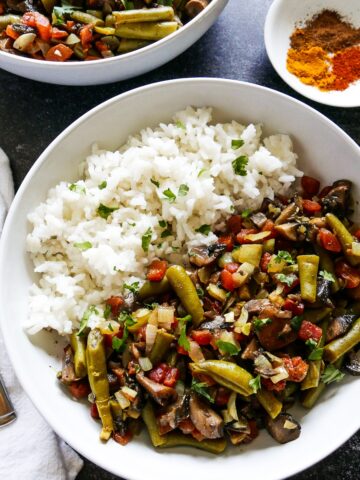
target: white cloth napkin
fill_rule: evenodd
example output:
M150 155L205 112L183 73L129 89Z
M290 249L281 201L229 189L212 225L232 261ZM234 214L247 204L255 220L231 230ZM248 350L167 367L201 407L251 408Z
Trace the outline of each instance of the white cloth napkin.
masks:
M17 414L17 419L11 424L0 429L0 479L13 480L23 479L28 480L74 480L83 466L83 462L79 456L52 431L50 427L40 415L31 402L21 387L15 375L6 352L0 331L0 373L4 381ZM6 214L14 195L13 181L8 158L0 147L0 235Z

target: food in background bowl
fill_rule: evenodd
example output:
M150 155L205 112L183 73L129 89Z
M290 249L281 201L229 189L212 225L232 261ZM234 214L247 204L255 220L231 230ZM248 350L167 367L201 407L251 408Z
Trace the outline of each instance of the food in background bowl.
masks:
M320 183L312 177L302 176L302 189L295 192L289 190L296 177L301 177L289 136L276 134L262 139L260 125L211 124L211 109L188 109L176 115L173 123L141 131L116 152L95 151L82 166L82 180L69 184L63 182L49 192L48 199L28 217L34 228L27 238L36 271L42 275L38 285L33 285L27 327L32 333L49 326L62 334L69 333L71 342L65 349L64 367L59 377L76 399L89 396L92 417L102 419L101 439L106 440L110 437L125 445L139 428L141 415L155 447L190 445L218 454L226 448L225 431L233 444L247 443L256 437L258 428L264 426L277 441L284 444L300 436L300 424L285 410L301 392L303 406L310 408L327 385L344 377L340 369L346 353L345 366L350 373L358 373L358 353L354 350L360 339L358 293L360 282L358 232L349 233L350 182L342 180L320 191Z
M30 3L7 0L3 6L4 14L0 16L0 50L19 55L26 55L36 59L63 62L69 60L93 60L112 57L136 50L168 36L207 7L211 0L166 0L155 2L144 0L131 1L127 0L91 0L68 2L61 2L50 0Z

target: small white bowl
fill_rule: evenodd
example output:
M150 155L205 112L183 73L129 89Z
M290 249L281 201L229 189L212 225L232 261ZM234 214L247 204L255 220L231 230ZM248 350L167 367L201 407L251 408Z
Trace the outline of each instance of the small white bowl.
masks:
M287 52L290 46L290 37L298 23L306 21L311 18L317 13L325 9L334 10L340 13L348 21L356 27L360 28L360 0L274 0L267 14L264 33L266 50L269 58L274 68L283 80L296 91L306 97L317 102L333 106L344 107L355 107L360 106L360 81L358 81L343 91L331 91L327 92L321 91L316 87L306 85L300 81L297 77L289 72L286 66Z
M360 426L359 406L360 380L353 377L329 387L313 409L308 411L299 407L293 412L302 425L301 435L296 441L280 446L265 431L247 447L228 448L224 454L216 456L188 448L172 449L160 452L151 447L145 433L123 448L113 441L103 444L99 439L99 424L91 419L88 406L70 399L59 384L55 374L61 367L62 348L47 331L30 338L21 327L27 314L28 289L36 277L24 243L28 232L27 216L40 202L45 200L48 190L62 180L71 182L78 179L78 165L91 151L91 146L95 141L100 148L115 149L125 141L128 135L148 126L153 128L161 122L169 122L174 113L188 106L213 106L213 122L237 120L246 123L263 123L265 135L281 132L292 136L295 149L299 156L299 167L327 184L345 176L354 182L354 199L360 199L360 178L359 173L360 149L353 140L331 121L310 107L288 96L260 86L230 80L198 78L170 81L139 88L114 98L93 109L71 125L52 142L35 163L24 180L11 206L0 241L0 323L7 349L19 380L36 407L57 433L76 450L93 462L120 477L135 480L173 480L196 479L217 480L229 477L257 480L280 480L306 468L328 455L350 437Z
M141 75L162 65L171 60L186 50L194 43L211 27L227 4L229 0L212 0L208 7L193 19L181 28L167 37L139 50L110 58L91 61L80 61L58 62L44 61L16 55L0 51L0 68L29 79L60 85L98 85L123 80Z

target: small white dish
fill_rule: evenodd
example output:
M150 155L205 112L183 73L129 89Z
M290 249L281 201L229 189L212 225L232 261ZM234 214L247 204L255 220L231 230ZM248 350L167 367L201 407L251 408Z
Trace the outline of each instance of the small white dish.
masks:
M227 4L229 0L212 0L208 7L193 19L181 28L167 37L139 50L110 58L91 61L51 62L24 57L0 51L0 68L28 79L60 85L76 85L80 86L104 84L131 78L155 69L176 57L185 51L194 43L211 27Z
M305 85L294 75L288 71L286 65L287 53L290 46L290 37L294 30L295 26L310 19L317 13L325 9L337 11L342 16L357 28L360 28L360 4L359 0L348 0L344 1L336 0L274 0L269 10L266 18L264 34L266 50L269 58L274 68L282 79L293 89L302 95L312 100L328 105L340 107L356 107L360 106L360 80L353 84L343 91L320 91L317 87Z

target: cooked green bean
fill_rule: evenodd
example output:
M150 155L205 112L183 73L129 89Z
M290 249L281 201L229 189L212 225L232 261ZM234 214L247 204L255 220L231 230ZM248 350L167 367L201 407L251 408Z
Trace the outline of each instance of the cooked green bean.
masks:
M354 266L359 264L359 259L351 255L348 255L348 251L351 250L352 244L354 238L352 234L348 230L341 220L332 213L326 214L326 219L329 225L338 238L342 246L343 251L346 257L350 264Z
M75 11L71 11L70 15L72 19L78 22L86 24L91 24L95 26L102 26L106 23L103 20L96 17L85 12L78 10L73 10Z
M221 360L208 360L198 363L191 363L190 368L194 374L202 373L208 375L221 385L230 389L244 396L252 395L253 391L249 384L249 383L253 378L251 374L241 367L233 363Z
M179 446L188 446L193 447L215 454L220 454L226 449L227 443L225 438L213 439L205 439L201 441L198 441L190 435L185 435L177 432L173 432L166 435L166 442L160 445L159 444L160 448L169 448Z
M149 400L144 407L142 411L142 417L144 422L146 426L152 443L154 447L162 446L166 444L166 435L161 436L159 433L153 407Z
M314 388L318 386L320 381L322 360L309 360L309 368L307 374L305 378L301 383L301 390L306 390ZM322 331L323 333L319 342L318 343L318 348L323 348L325 341L326 334L328 323L329 322L325 321L321 325Z
M74 354L74 365L75 373L77 378L81 378L85 377L87 373L86 354L86 341L84 336L80 336L73 332L70 337L70 341Z
M126 24L117 25L115 34L120 37L125 38L131 39L146 40L152 41L159 40L175 32L178 28L177 22L167 22L162 22L156 23L146 22Z
M174 19L174 11L172 7L162 6L157 7L159 8L140 9L117 11L113 11L112 13L115 19L116 26L127 23L148 22L169 21Z
M358 318L353 324L349 331L343 336L335 339L324 347L324 358L331 363L333 363L359 343L360 343L360 318Z
M326 318L332 311L333 309L329 307L321 307L323 308L315 309L306 309L304 314L304 318L309 321L313 323L318 323L322 320Z
M257 398L260 403L272 419L274 419L278 416L282 409L282 402L277 399L272 392L265 389L262 389L257 392Z
M21 23L21 17L18 15L12 14L9 14L5 15L1 15L0 18L0 31L6 29L7 26L11 24L20 23Z
M153 282L147 281L143 284L138 293L138 296L140 300L142 300L155 296L161 295L170 291L171 290L171 286L167 278L165 277L159 282Z
M196 327L204 320L204 311L199 298L195 287L184 268L178 265L173 265L168 268L166 272L166 276L172 287L188 314L192 315L192 322Z
M158 330L155 341L154 345L149 356L150 360L153 365L157 365L164 357L168 351L173 340L175 340L175 336L163 330Z
M300 255L296 257L299 269L300 286L301 296L303 300L313 303L316 301L317 283L317 278L319 262L319 257L316 255Z
M125 53L133 51L146 46L150 44L151 42L141 40L131 39L121 39L120 42L118 49L118 52L123 53ZM151 282L154 283L162 283L160 282Z
M100 439L105 441L109 439L114 428L109 401L109 385L107 377L106 356L104 338L98 329L94 329L89 332L87 343L86 357L87 361L88 377L91 389L94 395L99 414L103 427L100 435Z
M306 390L305 394L303 396L301 402L302 406L308 409L311 409L314 405L324 390L326 386L322 381L320 381L317 387Z
M334 263L330 255L322 248L319 245L315 244L314 247L316 252L319 257L319 261L320 269L324 271L329 272L332 276L334 280L332 283L331 288L332 293L336 293L340 288L340 285L336 275L335 270Z

